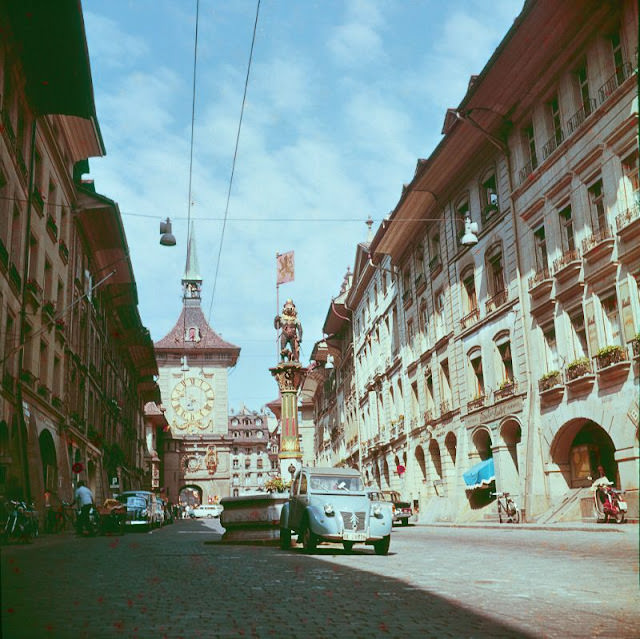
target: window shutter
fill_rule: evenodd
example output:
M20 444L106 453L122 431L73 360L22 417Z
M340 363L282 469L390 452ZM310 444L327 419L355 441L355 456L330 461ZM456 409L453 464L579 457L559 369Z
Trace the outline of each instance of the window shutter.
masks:
M586 301L584 306L586 322L587 322L587 337L590 354L593 355L598 351L598 344L596 320L595 316L594 303L592 299L591 300Z
M625 279L620 283L619 288L620 309L623 335L626 342L632 341L635 337L637 331L636 331L631 302L629 288L629 282Z

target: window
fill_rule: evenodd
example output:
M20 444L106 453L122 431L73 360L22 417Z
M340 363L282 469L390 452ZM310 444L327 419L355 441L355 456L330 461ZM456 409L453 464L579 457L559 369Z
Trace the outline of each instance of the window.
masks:
M441 413L448 412L451 408L451 399L452 395L451 392L449 368L447 358L440 363L440 375L441 397Z
M458 242L461 244L460 240L464 234L465 228L465 219L470 216L470 209L468 199L463 199L456 207L456 216L454 221L457 234Z
M235 469L239 468L239 460L237 459L233 459L233 468Z
M433 378L430 372L425 372L425 399L426 407L427 411L433 411L434 407L434 399L433 382Z
M507 339L496 344L500 357L502 379L499 381L509 383L514 381L514 376L510 340Z
M440 263L440 240L439 233L433 233L429 238L429 253L430 257L429 266L432 273Z
M532 170L536 169L538 165L538 161L537 157L534 128L532 122L529 125L525 127L523 131L530 168Z
M468 266L462 273L460 277L462 281L462 286L463 308L464 316L462 319L462 328L466 328L467 324L467 321L478 317L478 299L476 293L476 286L474 270L473 266Z
M505 290L503 268L503 258L501 244L496 244L487 251L486 262L487 268L488 288L489 294L492 298L501 293Z
M585 326L583 310L579 309L569 315L570 325L572 333L572 347L574 359L578 359L582 357L588 356L589 351L588 350Z
M414 320L410 318L407 323L407 345L411 348L413 347L414 337L415 337Z
M440 339L445 333L444 308L444 294L442 289L440 289L434 293L435 326L436 339Z
M480 190L481 202L483 209L489 213L492 212L498 208L498 200L496 180L495 174L491 173L482 181Z
M615 292L602 300L602 306L604 317L604 330L606 345L622 345L620 319Z
M427 329L427 304L425 299L421 299L418 317L419 327L420 332L426 337Z
M561 116L558 95L554 95L549 103L549 108L551 119L553 133L553 137L556 146L560 145L564 138L561 122Z
M592 103L590 99L588 76L588 71L586 63L578 69L576 73L580 97L581 104L584 111L584 115L587 116L591 114L592 110Z
M472 399L476 399L484 396L484 379L482 361L480 349L478 348L470 353L469 356L470 369L472 386Z
M39 378L39 382L41 385L48 386L48 347L47 343L43 340L40 341L39 360L39 369L38 374Z
M540 225L534 232L535 252L536 268L536 272L544 272L547 268L548 264L547 257L547 253L545 233L544 225Z
M411 385L411 412L412 418L417 418L419 415L418 389L418 384L415 380Z
M567 206L559 212L561 243L562 252L571 252L575 250L574 233L572 215L571 206Z
M619 31L617 31L610 38L616 78L618 85L622 84L626 78L625 74L623 53L621 40Z
M552 326L543 330L543 337L545 345L545 352L546 372L559 370L559 361L557 347L555 328Z
M604 197L602 180L599 180L589 187L588 191L593 229L594 233L604 231L607 227L606 212L604 204Z
M624 178L624 188L628 207L640 205L640 180L638 156L638 151L636 150L622 161L622 165Z

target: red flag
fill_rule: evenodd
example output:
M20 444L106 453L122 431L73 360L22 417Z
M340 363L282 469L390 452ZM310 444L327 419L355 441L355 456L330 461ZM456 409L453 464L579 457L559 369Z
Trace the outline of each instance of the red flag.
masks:
M282 254L277 254L277 285L293 281L294 279L294 251L290 251Z

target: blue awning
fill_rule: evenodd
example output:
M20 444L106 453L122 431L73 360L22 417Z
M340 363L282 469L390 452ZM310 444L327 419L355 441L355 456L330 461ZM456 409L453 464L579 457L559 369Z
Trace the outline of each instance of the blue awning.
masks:
M467 471L462 474L466 485L466 491L489 486L491 482L495 480L494 462L492 457L477 464Z

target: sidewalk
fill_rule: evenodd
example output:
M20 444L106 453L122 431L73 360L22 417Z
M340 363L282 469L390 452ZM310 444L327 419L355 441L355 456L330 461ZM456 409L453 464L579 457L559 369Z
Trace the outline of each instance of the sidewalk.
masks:
M441 527L464 528L499 529L539 530L558 531L597 532L603 532L626 533L633 530L637 535L639 530L638 522L626 522L622 524L589 523L579 522L568 522L539 524L533 523L524 523L516 524L485 522L481 521L460 523L456 522L421 522L419 521L411 525L422 527Z

